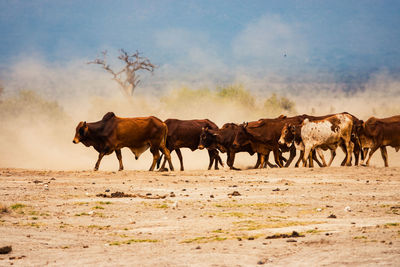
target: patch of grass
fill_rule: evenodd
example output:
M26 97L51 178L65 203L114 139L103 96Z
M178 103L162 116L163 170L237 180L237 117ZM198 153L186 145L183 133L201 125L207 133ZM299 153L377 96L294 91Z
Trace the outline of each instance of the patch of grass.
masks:
M97 201L96 204L103 205L107 205L114 204L112 202L108 201Z
M191 239L187 239L180 242L181 243L205 243L217 241L223 241L228 239L229 238L217 235L214 235L210 236L206 236L196 237Z
M166 204L159 204L155 206L156 208L163 209L167 209L168 207L168 205Z
M293 226L301 226L317 224L325 223L326 222L309 221L311 222L299 221L291 221L271 220L267 223L263 222L259 222L251 221L248 220L246 221L233 222L240 228L237 230L246 231L250 231L268 228L281 228Z
M305 206L305 204L295 204L282 202L270 203L244 203L244 204L228 202L223 202L225 203L219 203L215 204L215 207L222 208L242 208L247 207L255 210L259 210L268 209L272 207L280 207L299 206Z
M90 203L88 202L75 202L74 205L82 206L83 205L87 205Z
M91 209L104 209L104 207L100 206L95 206Z
M400 226L400 223L387 223L383 226L387 228L388 227L396 227Z
M112 226L110 225L105 226L93 225L88 225L90 226L86 226L90 229L94 229L103 230L108 229Z
M89 216L89 214L85 212L81 212L83 213L76 214L73 216Z
M352 239L358 240L356 239L367 239L367 237L365 236L356 236Z
M34 220L38 220L38 217L33 217L30 219Z
M139 243L154 243L159 242L159 240L153 239L128 239L130 240L120 241L115 241L108 244L111 246L117 246L125 244Z
M306 233L313 234L315 234L320 233L325 231L314 229L309 229L311 230L307 230Z
M9 207L13 210L21 209L25 207L26 207L26 205L19 203L17 203L12 205Z
M219 214L220 216L225 217L234 217L241 218L248 217L247 215L241 212L230 212L226 213L223 213Z

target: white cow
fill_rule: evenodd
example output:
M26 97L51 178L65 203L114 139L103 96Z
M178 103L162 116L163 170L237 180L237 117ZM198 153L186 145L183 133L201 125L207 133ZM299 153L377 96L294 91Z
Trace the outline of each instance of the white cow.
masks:
M329 147L334 148L341 144L344 144L346 151L346 161L345 165L350 167L351 163L351 155L352 151L351 138L353 123L352 117L347 114L337 114L322 120L309 122L308 118L304 120L301 126L301 136L304 146L303 166L305 166L304 161L308 158L311 151L316 148L320 146L325 146Z
M336 153L335 151L338 145L344 144L346 156L346 165L351 165L351 157L350 157L353 147L352 143L350 142L353 123L351 115L345 114L337 114L320 120L312 121L305 119L302 124L298 126L290 125L286 125L282 130L281 138L280 138L279 143L283 144L284 143L288 144L294 142L297 149L303 152L304 150L303 159L303 166L306 166L306 160L310 155L311 151L316 150L323 161L323 166L330 166ZM331 157L330 162L326 164L323 154L323 150L327 150L328 148L331 152Z

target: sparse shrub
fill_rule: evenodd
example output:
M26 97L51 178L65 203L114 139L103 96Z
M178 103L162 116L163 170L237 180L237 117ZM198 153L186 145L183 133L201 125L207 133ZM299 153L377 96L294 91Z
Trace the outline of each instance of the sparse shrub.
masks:
M51 101L44 98L38 94L34 91L30 90L21 90L16 96L4 99L0 103L0 114L4 120L8 118L12 118L13 119L21 117L28 119L32 122L39 120L43 118L50 120L55 121L66 118L66 115L62 107L55 101Z
M265 100L264 104L264 108L268 115L273 116L273 117L278 116L283 113L286 114L291 114L296 113L295 107L295 103L287 98L282 96L282 97L277 96L274 92L269 98Z
M217 87L216 94L219 98L230 101L233 101L238 103L246 107L254 107L255 105L255 98L251 93L251 92L245 89L243 85L227 85L229 86L221 87Z

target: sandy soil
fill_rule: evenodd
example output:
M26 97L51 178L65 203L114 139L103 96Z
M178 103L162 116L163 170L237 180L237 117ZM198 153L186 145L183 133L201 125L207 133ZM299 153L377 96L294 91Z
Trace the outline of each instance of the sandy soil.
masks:
M333 167L310 169L300 168L230 171L226 170L212 171L157 172L135 171L112 172L108 171L43 171L19 169L0 169L0 246L12 245L12 253L0 255L0 265L35 266L51 265L140 266L298 266L352 265L374 266L379 265L400 266L400 167ZM120 198L103 198L96 194L111 194L117 190L133 196ZM292 234L294 230L304 237L266 238L277 234Z

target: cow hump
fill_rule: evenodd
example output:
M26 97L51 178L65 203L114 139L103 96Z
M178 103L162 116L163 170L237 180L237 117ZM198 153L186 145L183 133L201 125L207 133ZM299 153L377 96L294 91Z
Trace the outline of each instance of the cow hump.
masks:
M109 112L105 114L102 119L104 121L108 120L115 117L115 114L113 112Z

